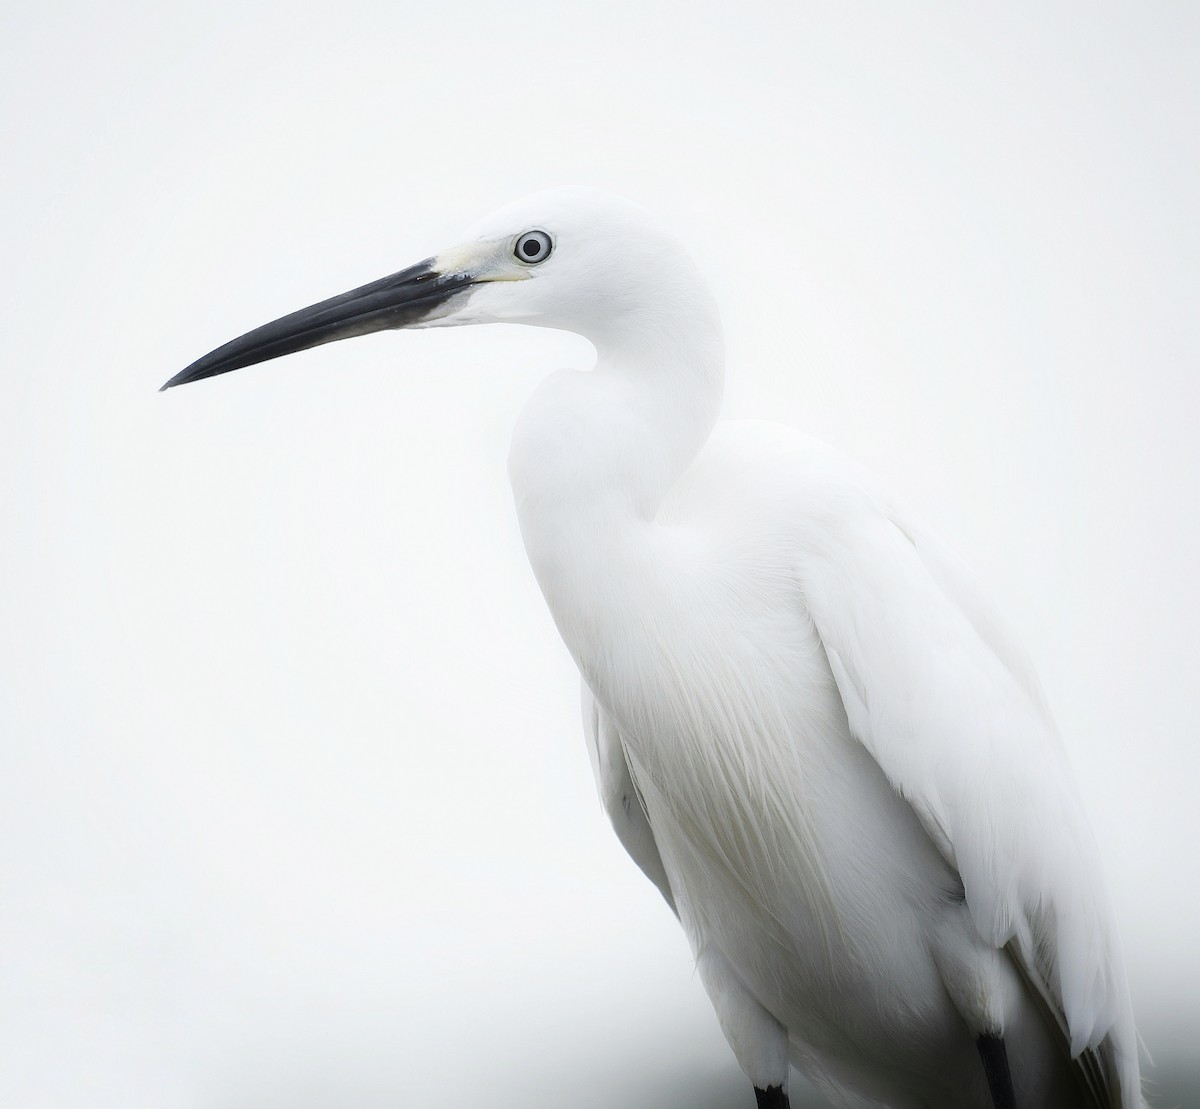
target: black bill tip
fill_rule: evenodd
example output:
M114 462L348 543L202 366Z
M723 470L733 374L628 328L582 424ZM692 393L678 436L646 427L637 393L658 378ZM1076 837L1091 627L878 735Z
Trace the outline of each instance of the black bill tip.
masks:
M430 317L433 311L474 284L471 273L443 274L435 269L431 258L402 271L292 313L253 330L213 350L169 379L160 387L162 391L337 340L378 331L416 325Z

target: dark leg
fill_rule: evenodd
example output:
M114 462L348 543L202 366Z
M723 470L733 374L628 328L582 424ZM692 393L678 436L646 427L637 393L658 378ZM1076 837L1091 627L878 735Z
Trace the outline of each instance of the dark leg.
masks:
M757 1109L790 1109L789 1099L781 1086L771 1086L765 1089L755 1088L755 1092L757 1104Z
M982 1061L994 1109L1016 1109L1016 1100L1004 1042L1000 1037L984 1034L977 1039L977 1045Z

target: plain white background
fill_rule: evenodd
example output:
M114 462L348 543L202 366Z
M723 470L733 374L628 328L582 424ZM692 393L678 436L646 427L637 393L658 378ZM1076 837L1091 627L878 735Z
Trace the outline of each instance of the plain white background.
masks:
M30 1109L327 1109L454 1105L731 1109L752 1099L721 1040L672 917L616 845L596 805L578 723L576 680L524 561L503 471L509 430L525 396L547 370L589 361L582 339L520 327L371 335L159 396L161 381L247 328L435 253L481 213L532 189L568 182L604 186L662 212L692 244L723 305L730 345L729 415L766 415L814 432L880 470L966 557L1024 635L1048 688L1105 853L1144 1037L1163 1064L1160 1087L1194 1074L1199 990L1196 832L1200 349L1200 17L1191 5L512 3L126 3L50 3L5 16L0 511L2 515L0 865L0 1103Z

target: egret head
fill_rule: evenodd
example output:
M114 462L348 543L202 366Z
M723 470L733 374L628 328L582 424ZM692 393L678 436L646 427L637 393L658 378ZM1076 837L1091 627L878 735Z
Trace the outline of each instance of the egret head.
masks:
M500 209L466 231L456 246L389 276L282 317L217 348L169 380L164 389L237 369L332 341L381 330L496 322L528 323L574 331L602 345L612 335L636 332L638 320L653 318L682 293L703 294L703 286L684 250L639 207L595 189L565 188L538 193Z

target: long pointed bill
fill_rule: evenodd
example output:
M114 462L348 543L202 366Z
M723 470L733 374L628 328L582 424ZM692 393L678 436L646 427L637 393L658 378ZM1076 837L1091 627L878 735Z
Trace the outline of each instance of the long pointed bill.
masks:
M428 259L405 270L292 313L253 330L207 354L167 381L161 390L214 376L337 340L383 330L414 326L447 315L436 311L475 283L471 273L439 273L434 267L434 259Z

